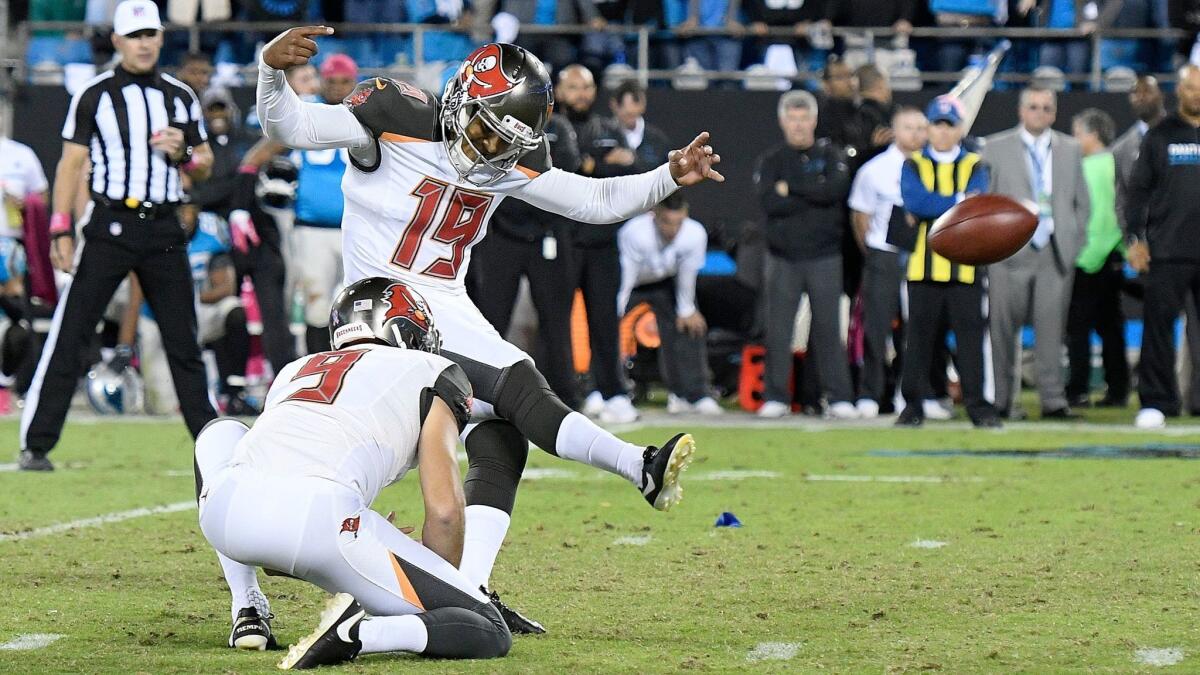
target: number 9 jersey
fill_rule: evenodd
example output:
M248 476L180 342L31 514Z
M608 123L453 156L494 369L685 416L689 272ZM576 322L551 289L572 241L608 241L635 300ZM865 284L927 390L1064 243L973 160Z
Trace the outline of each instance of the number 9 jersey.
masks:
M485 236L488 220L503 199L550 169L549 147L545 140L495 183L482 189L463 181L452 163L443 138L439 101L434 95L408 84L383 77L362 82L343 102L373 137L370 145L350 149L351 166L341 184L345 197L343 244L346 284L368 276L394 277L422 291L437 290L465 294L464 278L473 246Z
M360 493L369 505L383 488L401 479L417 462L417 451L422 425L435 397L443 400L455 416L460 433L467 423L472 405L472 390L462 369L443 357L415 350L372 344L357 344L335 351L317 353L286 365L276 378L268 394L264 412L236 447L231 465L250 465L276 476L318 477L334 481Z

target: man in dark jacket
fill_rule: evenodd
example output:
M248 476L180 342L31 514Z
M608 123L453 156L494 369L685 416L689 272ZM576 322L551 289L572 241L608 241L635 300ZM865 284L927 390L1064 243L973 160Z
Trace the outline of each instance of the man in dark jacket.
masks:
M570 320L574 289L566 280L571 278L571 222L560 216L539 209L521 200L511 199L503 201L492 216L490 233L476 247L473 254L472 276L476 279L472 294L485 318L504 336L509 329L521 277L528 279L532 301L538 317L538 344L534 355L539 369L546 377L553 391L571 408L578 408L579 396L575 384L570 331ZM554 115L545 130L554 167L571 172L578 171L580 159L574 128L561 115Z
M627 423L635 421L638 415L626 393L621 377L618 343L619 323L616 306L620 283L619 253L617 243L620 222L605 225L573 223L572 248L574 280L570 287L582 289L586 309L591 359L591 370L596 389L585 404L584 413L597 416L606 423ZM591 111L596 97L596 87L592 73L576 63L560 71L556 88L556 98L576 134L580 156L579 174L600 178L633 174L639 171L637 154L631 149L616 122Z
M766 302L767 324L764 405L758 413L765 417L782 417L790 412L789 376L791 371L794 319L803 293L809 296L812 318L808 352L815 353L821 387L829 404L826 414L835 418L856 418L858 413L851 401L853 394L840 317L840 302L842 291L842 241L845 228L845 201L850 185L850 173L843 149L826 138L816 138L817 101L810 93L797 90L784 94L778 105L779 122L786 141L759 158L754 178L759 202L765 212L768 249L766 264Z
M1195 198L1195 187L1200 184L1200 66L1188 65L1180 70L1177 88L1178 110L1146 133L1130 179L1125 207L1129 241L1126 258L1134 269L1146 275L1143 342L1139 370L1138 392L1142 407L1135 424L1141 428L1163 427L1166 416L1178 416L1181 405L1175 371L1174 323L1182 308L1185 296L1200 297L1200 239L1196 227L1200 219L1200 203Z

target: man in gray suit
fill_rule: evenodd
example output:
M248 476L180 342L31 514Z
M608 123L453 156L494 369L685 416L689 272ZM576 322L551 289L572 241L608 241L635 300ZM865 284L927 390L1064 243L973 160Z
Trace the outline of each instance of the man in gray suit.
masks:
M1053 91L1030 86L1021 92L1018 113L1020 123L1016 128L988 137L981 156L991 167L991 191L1025 202L1038 213L1039 223L1031 242L1009 259L989 267L990 330L996 387L995 398L996 408L1013 419L1025 416L1018 403L1020 388L1020 329L1031 318L1035 331L1036 382L1044 418L1074 418L1065 395L1062 349L1073 278L1074 262L1085 240L1091 203L1082 171L1080 144L1070 136L1051 129L1056 117L1056 97Z

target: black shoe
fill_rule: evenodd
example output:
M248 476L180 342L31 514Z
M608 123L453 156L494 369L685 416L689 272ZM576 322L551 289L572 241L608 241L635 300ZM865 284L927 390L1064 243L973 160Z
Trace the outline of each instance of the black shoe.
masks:
M318 628L295 645L291 646L286 657L277 665L281 669L308 669L352 661L362 649L362 643L359 637L359 628L366 611L350 594L338 593L328 601L322 613Z
M1095 403L1095 407L1104 408L1125 408L1128 404L1128 396L1114 396L1106 395L1099 401Z
M972 420L973 425L977 428L1002 428L1003 425L999 415L986 415Z
M24 450L20 452L19 461L19 469L22 471L54 471L54 466L47 457L47 451L39 450Z
M1078 420L1082 418L1080 414L1071 410L1069 407L1064 406L1053 410L1042 410L1041 419L1074 420Z
M485 586L480 586L480 591L487 597L489 601L498 611L512 634L543 634L547 632L542 624L526 617L517 611L509 607L503 602L495 591L488 591Z
M679 484L680 475L692 461L696 443L690 434L680 433L671 438L661 449L651 446L644 451L643 458L642 482L639 487L646 500L657 510L667 511L682 499L682 488Z
M924 422L924 417L923 413L918 406L907 406L896 419L895 426L902 427L921 427Z
M240 610L237 618L233 624L228 643L229 647L248 650L274 650L279 648L271 629L270 622L274 615L262 616L256 607L247 607Z

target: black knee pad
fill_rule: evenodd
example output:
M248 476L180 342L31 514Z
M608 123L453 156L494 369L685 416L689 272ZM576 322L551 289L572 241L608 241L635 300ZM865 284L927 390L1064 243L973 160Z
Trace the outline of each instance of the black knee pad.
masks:
M468 458L468 470L463 484L467 505L485 505L511 514L514 506L516 493L528 455L528 441L513 424L505 420L490 420L477 425L467 437L465 442Z
M512 643L511 634L498 613L490 603L483 603L471 609L455 606L432 609L417 615L427 627L427 643L423 655L444 658L480 659L503 657L510 651Z
M530 361L524 360L502 370L495 388L495 399L493 404L497 414L513 423L516 427L539 447L555 455L555 445L559 428L566 416L572 412L551 389L544 377Z

